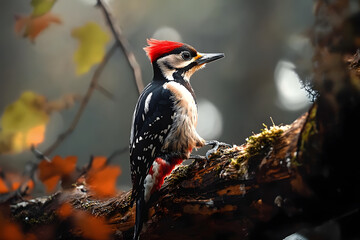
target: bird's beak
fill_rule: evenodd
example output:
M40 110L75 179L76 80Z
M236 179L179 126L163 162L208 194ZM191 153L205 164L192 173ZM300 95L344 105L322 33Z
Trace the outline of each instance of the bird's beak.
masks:
M207 54L203 53L198 53L198 57L195 61L198 65L205 64L216 60L224 57L225 55L222 53L211 53Z

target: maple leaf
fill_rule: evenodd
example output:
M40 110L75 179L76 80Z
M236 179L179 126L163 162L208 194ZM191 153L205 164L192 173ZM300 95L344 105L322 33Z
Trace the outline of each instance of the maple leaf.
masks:
M33 180L19 174L15 173L7 172L8 173L2 172L0 169L0 195L12 192L19 191L28 194L32 191L34 187L34 183ZM7 198L6 197L1 200L3 201L7 199ZM8 195L9 199L13 195Z
M20 227L17 224L9 222L10 221L2 220L2 222L0 218L0 239L5 239L20 240L24 240L25 238L25 237L21 231Z
M29 38L32 42L34 42L36 37L47 28L48 28L51 23L54 23L61 24L61 20L58 16L54 15L50 12L48 12L44 14L39 16L15 16L15 32L18 34L23 34L21 35L25 38Z
M28 16L15 16L15 33L20 34L25 38L29 38L33 43L36 37L47 28L48 28L51 23L55 23L60 24L62 20L57 16L49 12L57 0L32 0L31 5L33 9L32 13Z
M11 218L7 212L3 207L1 212L0 210L0 239L3 240L36 240L37 238L34 234L28 233L23 233L21 227L16 223L10 220Z
M0 180L0 194L3 194L9 192L9 188L6 183L1 177Z
M105 218L103 217L95 217L85 212L83 212L77 211L76 217L75 224L78 229L80 229L82 237L87 238L85 239L100 240L105 240L109 239L109 237L113 230L111 228L106 222Z
M50 163L46 160L42 160L39 164L38 169L39 170L38 174L39 178L44 184L47 192L53 192L55 189L57 185L60 180L68 180L74 172L76 167L77 157L75 156L69 156L65 158L64 159L59 156L55 156Z
M76 73L79 75L83 74L89 71L92 66L97 63L101 62L105 54L105 45L109 42L110 38L108 33L102 30L100 26L93 22L89 22L83 26L76 28L72 30L72 36L78 40L79 44L78 48L74 54L74 60L76 64Z
M91 167L86 176L86 181L89 185L91 190L96 196L101 197L106 197L113 196L116 192L116 183L117 177L121 174L121 170L119 166L110 166L106 165L106 157L95 157L92 161Z
M73 211L73 208L71 204L69 203L65 203L63 204L58 208L56 212L59 217L60 218L64 220L65 219L72 215Z

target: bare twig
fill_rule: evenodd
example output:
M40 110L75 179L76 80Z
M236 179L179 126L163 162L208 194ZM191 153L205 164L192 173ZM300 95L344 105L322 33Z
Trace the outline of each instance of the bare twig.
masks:
M57 140L49 147L44 151L44 155L48 156L73 132L77 125L85 109L94 90L98 90L110 99L114 99L113 95L107 90L98 84L99 77L103 70L106 64L118 46L120 46L124 53L129 64L133 71L134 76L137 89L139 94L141 93L144 87L142 80L141 72L141 68L136 60L134 53L130 49L129 44L127 40L122 34L121 29L116 25L115 25L111 14L108 7L102 0L98 0L97 5L101 7L106 18L108 24L115 38L116 42L107 53L103 60L98 66L96 70L93 75L91 82L78 110L78 111L71 124L67 130L58 136Z
M98 66L93 75L92 79L90 83L87 91L75 116L71 124L67 130L58 136L57 140L49 147L44 151L44 155L49 156L67 137L69 135L73 132L77 125L87 105L92 94L97 87L98 85L99 77L108 61L111 57L115 51L117 47L117 44L114 44L108 51L102 61Z
M139 94L141 93L144 88L144 85L142 80L141 69L135 57L134 53L130 50L130 46L129 43L125 37L124 37L120 28L114 21L110 10L106 3L102 0L97 0L97 4L102 10L104 14L108 24L110 28L117 43L121 48L125 54L128 63L132 69L135 80L136 86Z
M34 147L34 145L32 145L31 148L32 153L33 153L38 160L39 161L45 160L49 162L51 161L47 156Z
M115 98L113 94L108 90L101 85L99 84L97 84L96 89L105 96L111 100L114 100Z
M128 152L129 149L127 145L126 147L124 147L113 152L107 159L107 164L108 164L117 156L126 152Z

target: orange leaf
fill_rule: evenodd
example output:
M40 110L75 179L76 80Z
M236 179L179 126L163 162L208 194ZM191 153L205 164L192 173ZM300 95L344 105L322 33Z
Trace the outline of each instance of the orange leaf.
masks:
M114 195L116 192L116 183L117 177L121 174L121 170L120 167L116 166L108 166L103 169L98 171L90 171L88 175L87 181L90 186L91 190L97 195L100 197L105 197Z
M48 178L42 181L46 188L46 191L49 192L53 192L56 188L57 185L60 180L61 179L59 175L55 175L55 176Z
M107 159L106 157L100 156L96 156L98 157L94 157L92 161L91 168L92 169L99 169L105 166Z
M33 190L34 186L34 182L26 177L19 175L21 174L8 172L7 173L3 173L3 177L0 177L0 194L18 190L20 188L21 191L25 191L25 187L27 187L27 192L28 194Z
M62 204L60 208L57 211L58 216L62 219L65 219L71 215L73 211L72 205L69 203L65 203L63 204Z
M48 192L52 192L55 188L59 180L60 180L65 177L67 177L72 173L74 172L76 166L77 158L76 156L69 156L64 159L59 156L55 156L52 160L51 162L45 161L47 160L42 160L39 165L39 178L45 185Z
M0 180L0 194L7 193L9 192L9 190L5 182L1 177Z
M13 223L11 223L7 221L1 221L0 224L0 239L15 240L24 240L24 236L22 232L21 231L19 226Z
M30 15L31 16L16 16L15 19L15 32L19 34L23 33L23 37L27 37L32 41L34 41L37 36L48 27L51 23L55 23L59 24L61 23L61 19L57 16L56 16L49 12L47 12L47 13L40 16L35 17Z
M29 190L30 192L34 189L35 185L34 181L31 179L27 181L28 192Z
M17 190L21 185L21 183L17 181L15 182L13 182L12 185L12 190Z
M105 240L109 239L109 235L113 232L110 226L106 224L105 218L101 217L95 217L89 214L83 212L79 214L78 213L78 218L76 222L77 227L81 229L82 235L83 237L87 239L98 240Z
M93 193L99 197L106 197L114 195L116 192L116 183L117 177L121 174L121 170L119 166L105 166L106 161L106 157L94 157L91 167L86 177L87 182L89 185Z

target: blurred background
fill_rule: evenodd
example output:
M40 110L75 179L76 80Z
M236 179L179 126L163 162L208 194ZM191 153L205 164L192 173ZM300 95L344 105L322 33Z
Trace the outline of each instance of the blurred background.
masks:
M306 111L311 103L299 80L297 69L302 68L302 78L306 78L306 71L310 65L312 50L305 33L313 22L312 11L312 0L267 0L230 0L226 1L214 0L170 0L166 1L158 0L149 1L133 0L107 0L116 20L129 42L142 69L143 80L146 85L152 79L152 68L142 48L146 45L146 38L152 38L180 41L190 44L200 52L225 52L225 58L210 64L192 77L191 82L198 99L199 114L198 133L207 140L215 139L240 146L250 134L259 132L263 125L271 125L270 116L276 124L289 124ZM76 75L73 55L78 43L71 35L71 30L90 21L98 23L111 34L100 10L94 7L96 0L58 0L51 11L62 19L62 25L52 25L37 37L35 44L14 33L14 14L27 14L31 11L30 0L0 1L0 25L1 29L0 48L0 115L5 110L6 106L17 100L24 91L31 90L52 100L69 93L85 94L96 66L82 76ZM100 84L114 95L115 99L111 101L99 92L95 91L75 131L52 154L64 156L77 155L79 167L87 163L91 155L109 156L115 151L128 145L132 114L138 97L132 73L122 53L119 48L110 60L100 78ZM44 150L56 140L57 136L69 126L80 105L76 104L71 109L52 113L46 131L45 141L38 146L39 151ZM27 161L34 160L33 154L28 150L20 153L0 155L0 168L6 171L22 171ZM119 178L119 189L126 190L131 189L128 153L117 156L113 163L121 165L122 174ZM113 39L106 46L111 47Z

